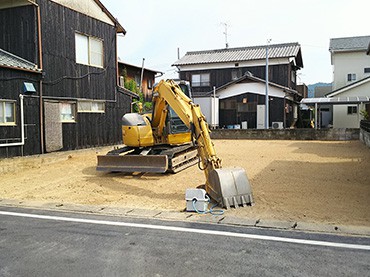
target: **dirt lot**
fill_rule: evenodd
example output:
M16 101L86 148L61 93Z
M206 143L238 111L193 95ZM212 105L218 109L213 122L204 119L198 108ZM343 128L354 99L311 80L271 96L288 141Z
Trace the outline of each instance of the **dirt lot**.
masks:
M318 223L360 225L370 226L370 150L359 141L339 142L294 141L215 140L215 146L219 156L223 159L223 167L240 166L244 167L251 182L256 206L225 211L227 215L246 217L283 220L294 220ZM186 188L196 187L204 183L204 173L194 166L174 175L170 174L140 174L100 173L95 170L97 154L105 154L112 147L46 154L39 157L28 157L0 160L0 172L1 176L0 197L4 199L29 200L41 203L51 203L62 204L69 203L175 211L182 211L185 207L184 195Z

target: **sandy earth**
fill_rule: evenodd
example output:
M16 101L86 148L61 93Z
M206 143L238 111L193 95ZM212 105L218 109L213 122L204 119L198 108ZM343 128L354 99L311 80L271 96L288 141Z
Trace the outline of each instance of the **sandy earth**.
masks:
M293 220L318 223L357 225L370 226L370 149L358 141L338 142L291 141L215 140L215 146L219 156L223 159L223 167L238 166L244 167L251 182L256 206L227 210L226 215L242 217L284 220ZM183 211L186 205L184 198L186 188L196 187L204 183L205 177L196 165L176 174L138 174L102 173L95 170L97 154L104 154L113 147L75 151L54 153L39 156L0 160L0 199L15 199L21 201L30 200L39 203L51 203L64 204L69 203L175 211Z

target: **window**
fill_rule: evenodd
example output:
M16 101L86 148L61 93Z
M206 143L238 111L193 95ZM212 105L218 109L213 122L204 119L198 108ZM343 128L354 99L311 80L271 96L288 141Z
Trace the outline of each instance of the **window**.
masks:
M134 81L135 81L138 88L140 87L141 80L141 76L139 75L135 75L134 77Z
M79 113L104 113L105 111L105 103L104 101L88 100L79 100L77 104L77 109Z
M0 100L0 125L15 125L15 101L8 101Z
M76 49L76 62L82 64L94 66L99 67L104 67L103 41L100 39L91 37L76 33L75 35Z
M348 106L347 109L347 114L349 115L353 114L357 114L357 106Z
M206 73L202 74L193 74L192 77L192 86L195 87L210 86L210 75L209 73Z
M370 73L370 67L366 68L364 68L364 73Z
M235 80L241 77L241 70L237 69L233 69L231 73L231 76L232 80Z
M75 118L76 110L76 104L74 103L60 103L60 112L61 110L60 118L61 122L76 122Z
M291 82L296 83L296 72L295 71L291 71Z
M148 79L148 86L147 84L148 88L148 89L152 89L153 84L152 79Z
M356 79L356 74L352 73L351 73L347 75L347 81L349 82L357 80Z

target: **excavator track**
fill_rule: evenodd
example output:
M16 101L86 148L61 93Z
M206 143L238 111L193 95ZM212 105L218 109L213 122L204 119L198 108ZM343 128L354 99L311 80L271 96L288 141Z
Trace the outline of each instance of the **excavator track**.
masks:
M97 169L98 171L119 172L125 172L129 173L136 172L142 172L163 173L167 172L172 173L176 173L189 167L197 163L198 160L196 147L195 147L190 144L187 145L177 146L158 146L139 148L134 148L126 146L122 148L113 150L107 153L107 155L98 155L97 160L98 158Z
M174 147L173 148L163 151L162 154L167 156L168 157L169 165L167 172L174 173L176 173L185 169L197 163L198 161L197 151L196 147L195 147L191 145L186 145L182 146Z

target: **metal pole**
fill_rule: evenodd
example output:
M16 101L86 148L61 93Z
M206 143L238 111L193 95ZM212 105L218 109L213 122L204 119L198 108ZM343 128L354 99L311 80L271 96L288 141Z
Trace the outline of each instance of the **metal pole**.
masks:
M318 109L318 105L319 104L315 103L315 129L318 129L317 118L318 120L318 114L317 116Z
M270 40L267 40L266 51L266 66L265 70L266 70L265 76L266 88L265 105L265 129L269 129L269 87L269 77L268 70L269 72L268 63L268 54L269 42L272 40L268 39Z
M216 106L215 102L216 98L216 88L214 85L213 89L213 93L212 106L212 127L215 128L216 124Z
M141 75L140 84L140 92L143 93L142 88L143 77L144 71L144 64L145 58L143 58L142 63Z

